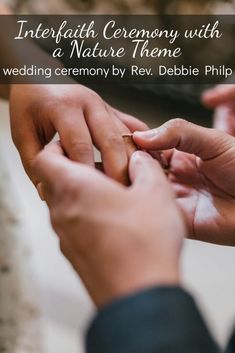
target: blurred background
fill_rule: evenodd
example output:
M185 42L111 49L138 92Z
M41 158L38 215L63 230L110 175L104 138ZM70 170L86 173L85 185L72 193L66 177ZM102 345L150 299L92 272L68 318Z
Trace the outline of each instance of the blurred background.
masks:
M3 0L1 1L11 7L14 12L20 13L60 14L82 13L87 14L87 13L108 14L174 14L172 15L181 14L233 14L235 9L234 0L111 0L113 1L105 0L24 0Z

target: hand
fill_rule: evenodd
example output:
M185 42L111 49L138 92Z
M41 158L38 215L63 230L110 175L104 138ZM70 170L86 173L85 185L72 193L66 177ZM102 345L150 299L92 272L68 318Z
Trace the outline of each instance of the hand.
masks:
M37 177L32 171L32 163L35 157L54 136L58 131L63 147L70 159L92 166L94 165L93 148L93 142L101 152L105 172L110 176L119 181L125 183L127 178L128 160L128 152L121 135L130 132L129 128L133 130L146 128L145 124L126 114L121 113L107 105L95 92L83 86L74 84L68 85L13 85L11 90L10 105L12 136L15 143L20 153L26 171L36 185L38 182Z
M136 132L133 137L136 144L147 150L165 150L174 149L167 152L170 163L170 168L169 179L173 186L176 193L178 202L185 216L190 237L196 239L220 244L235 245L235 145L235 138L214 129L209 129L201 127L180 119L176 119L167 122L163 126L147 132Z
M159 284L179 284L179 258L184 232L184 224L169 183L166 178L159 163L143 152L134 152L130 162L130 175L133 185L128 188L110 179L96 170L84 165L72 162L62 155L62 149L57 145L49 145L38 157L35 162L35 171L42 183L43 194L49 206L53 226L59 237L62 251L72 264L81 277L93 299L99 307L117 298L145 288Z
M214 127L231 135L235 137L235 85L231 85L227 84L228 85L219 85L212 89L205 92L202 97L203 102L206 106L211 108L215 108L214 121Z

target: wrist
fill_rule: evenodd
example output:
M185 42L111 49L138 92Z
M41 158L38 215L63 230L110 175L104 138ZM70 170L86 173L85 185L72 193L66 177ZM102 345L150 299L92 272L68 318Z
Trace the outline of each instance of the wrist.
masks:
M100 308L116 300L122 299L124 297L128 296L133 295L141 291L149 289L154 287L158 287L166 286L164 287L181 286L181 276L179 266L172 268L168 265L160 269L156 266L152 266L151 271L145 271L144 266L139 268L135 272L127 271L123 273L117 274L112 276L112 283L106 283L100 288L103 288L100 293L96 292L96 296L97 297L93 298L98 308ZM102 290L105 289L105 292Z

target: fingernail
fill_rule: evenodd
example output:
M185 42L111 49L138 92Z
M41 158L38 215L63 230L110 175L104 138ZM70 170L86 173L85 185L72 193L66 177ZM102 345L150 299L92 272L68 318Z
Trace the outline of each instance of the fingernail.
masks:
M152 157L147 153L143 151L137 151L133 153L131 158L133 162L134 161L135 162L139 160L139 159L143 160L141 159L146 158L152 159Z
M155 135L156 137L157 131L156 129L151 129L153 130L142 131L138 131L134 132L134 136L137 136L138 137L150 139L154 137Z

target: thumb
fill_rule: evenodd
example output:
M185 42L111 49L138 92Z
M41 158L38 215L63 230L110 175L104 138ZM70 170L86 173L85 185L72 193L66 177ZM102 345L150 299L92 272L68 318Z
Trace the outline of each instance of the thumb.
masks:
M152 191L154 189L159 190L162 186L170 189L167 179L160 164L147 153L142 151L135 151L131 157L129 166L129 170L130 178L134 188L141 188L141 190L148 190Z
M204 160L214 158L223 153L230 148L234 146L234 138L224 133L214 129L204 128L189 122L182 119L175 119L167 122L158 128L144 132L135 132L133 136L135 143L145 150L166 150L174 148L187 153L193 154Z
M40 182L37 186L38 191L40 195L50 206L54 197L60 197L61 203L64 197L75 199L79 196L79 200L87 200L92 204L95 198L102 200L104 200L105 195L109 195L115 184L119 187L118 183L110 179L92 167L69 160L65 155L60 143L53 142L46 146L42 152L35 158L33 166L35 174L36 174Z
M224 85L219 85L212 89L205 91L202 96L202 101L207 107L211 108L215 108L216 106L221 105L227 103L231 101L235 101L235 85L231 85L228 84Z

